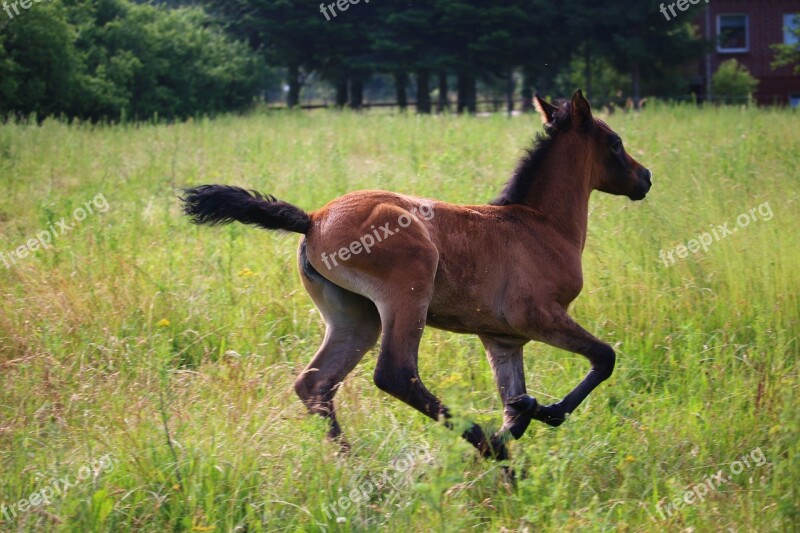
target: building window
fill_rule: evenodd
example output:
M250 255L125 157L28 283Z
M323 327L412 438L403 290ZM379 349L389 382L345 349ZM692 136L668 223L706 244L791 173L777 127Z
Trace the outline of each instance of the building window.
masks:
M797 31L800 26L800 14L786 14L783 16L784 36L784 44L791 45L796 45L800 44L800 39L798 39Z
M749 49L749 20L747 15L741 14L727 14L723 15L719 15L717 19L718 44L717 48L719 52L726 53L747 52Z

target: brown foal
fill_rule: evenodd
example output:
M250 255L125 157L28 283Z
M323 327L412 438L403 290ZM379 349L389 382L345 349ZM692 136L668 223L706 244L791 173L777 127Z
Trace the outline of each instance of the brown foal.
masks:
M222 224L234 221L305 234L300 242L299 263L302 282L325 320L325 339L312 361L296 381L295 390L310 411L330 420L329 436L344 443L332 402L340 384L381 337L381 345L374 377L377 387L435 420L451 418L447 408L425 387L418 372L418 350L424 326L478 335L485 347L505 410L503 427L490 438L475 424L462 435L486 457L507 458L505 443L510 436L519 440L533 419L558 427L615 368L615 351L579 326L567 313L568 306L580 294L583 285L581 259L586 239L589 198L593 189L642 201L651 187L651 173L624 151L621 138L593 116L588 102L579 90L572 99L554 107L537 96L535 102L547 132L539 136L498 199L488 205L463 206L381 191L360 191L343 196L310 214L274 198L227 186L210 185L187 190L183 199L185 212L198 224ZM526 393L522 347L533 339L586 357L592 366L588 374L562 401L544 407Z

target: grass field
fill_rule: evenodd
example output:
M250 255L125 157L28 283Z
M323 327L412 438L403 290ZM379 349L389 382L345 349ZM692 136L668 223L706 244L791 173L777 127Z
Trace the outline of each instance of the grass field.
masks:
M341 423L354 449L346 458L325 440L323 422L306 417L291 384L316 351L324 325L302 288L295 266L296 238L238 226L213 229L191 226L178 210L177 188L205 183L227 183L256 188L312 211L345 192L367 188L387 189L461 203L484 203L496 195L539 125L535 118L473 118L340 114L273 114L164 125L98 127L58 123L0 125L0 360L0 506L1 531L430 531L793 531L800 525L800 388L798 361L800 269L800 115L786 111L657 107L640 114L608 117L634 156L654 171L654 188L644 203L597 194L592 197L589 239L584 256L585 288L571 312L585 327L618 349L617 370L562 427L554 430L537 423L511 449L513 465L525 475L512 490L496 464L484 462L457 436L382 393L372 384L374 350L348 378L337 398ZM477 338L427 330L421 349L421 373L429 387L463 417L497 428L502 416L490 369ZM531 344L526 348L528 390L545 403L565 395L589 368L582 357ZM667 267L659 255L727 223L736 232ZM49 230L49 248L9 255ZM713 478L720 470L728 481L717 488Z

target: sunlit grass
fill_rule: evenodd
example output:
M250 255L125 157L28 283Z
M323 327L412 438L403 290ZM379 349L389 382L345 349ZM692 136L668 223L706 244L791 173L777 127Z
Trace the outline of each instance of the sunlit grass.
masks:
M193 227L179 214L177 188L204 183L229 183L257 189L311 210L346 192L365 188L393 190L460 203L483 203L494 197L539 126L533 116L510 119L340 114L274 114L167 125L98 127L57 123L0 125L0 252L9 253L101 193L109 210L91 215L8 270L0 260L0 505L13 505L108 453L115 459L115 468L97 472L48 504L0 520L0 530L132 531L409 530L680 530L788 530L800 521L800 404L797 367L800 276L798 242L800 139L797 113L734 108L700 110L687 105L607 117L634 156L654 170L655 188L643 204L597 194L592 199L589 238L584 256L585 290L572 309L576 319L619 351L616 373L557 431L536 424L512 447L513 463L525 475L511 491L496 464L481 462L457 436L378 391L371 381L374 352L355 370L337 397L341 422L355 450L351 457L337 457L320 421L307 418L292 389L293 380L313 355L323 335L323 325L301 285L294 265L297 239L238 226L213 229ZM463 416L497 427L501 411L488 363L476 338L428 330L421 349L421 373L427 384ZM533 344L526 349L528 389L542 401L563 396L588 369L581 357ZM768 463L748 469L705 499L660 522L656 504L670 501L759 446ZM331 517L323 509L390 467L394 458L427 446L433 459L413 463L396 486L377 487L368 500ZM766 202L774 214L666 267L658 251L671 249Z

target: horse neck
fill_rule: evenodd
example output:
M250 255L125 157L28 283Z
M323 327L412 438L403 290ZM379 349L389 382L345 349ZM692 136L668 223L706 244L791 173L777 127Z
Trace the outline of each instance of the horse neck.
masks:
M585 244L588 224L588 211L590 192L590 156L586 153L577 156L574 149L570 149L569 143L563 141L554 144L550 149L528 194L525 203L544 214L549 224L569 241L579 246L582 251Z

